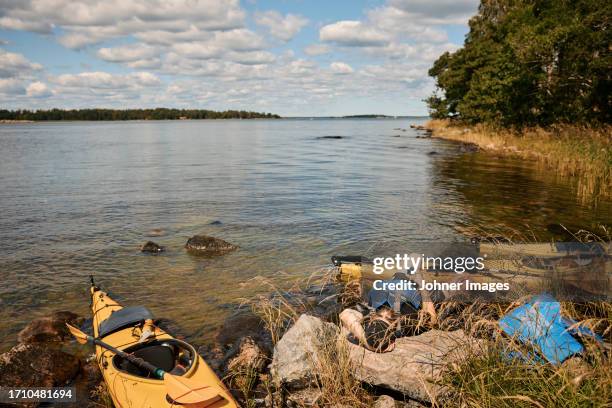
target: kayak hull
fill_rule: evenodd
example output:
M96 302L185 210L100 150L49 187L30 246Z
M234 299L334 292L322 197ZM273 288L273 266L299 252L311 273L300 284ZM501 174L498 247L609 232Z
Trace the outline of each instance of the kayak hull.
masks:
M112 398L116 408L138 407L143 408L167 408L180 406L168 399L166 388L162 380L151 378L146 378L131 374L116 367L113 361L115 354L99 346L96 346L96 358L109 392ZM214 372L197 353L195 359L183 376L205 386L213 387L221 398L217 401L207 405L196 405L192 408L233 408L238 406L229 392ZM94 336L99 337L101 324L110 317L112 313L120 311L124 307L97 288L91 287ZM126 327L104 336L101 340L122 351L138 344L142 331L142 325ZM174 339L170 334L153 325L153 339L160 341Z

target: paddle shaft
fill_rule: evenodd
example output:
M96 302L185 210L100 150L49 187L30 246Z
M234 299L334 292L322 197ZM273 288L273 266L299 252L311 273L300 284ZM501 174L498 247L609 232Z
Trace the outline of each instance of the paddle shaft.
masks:
M163 379L165 371L157 367L142 359L129 354L122 351L102 341L91 336L87 336L89 341L106 349L142 368L153 374L156 378Z

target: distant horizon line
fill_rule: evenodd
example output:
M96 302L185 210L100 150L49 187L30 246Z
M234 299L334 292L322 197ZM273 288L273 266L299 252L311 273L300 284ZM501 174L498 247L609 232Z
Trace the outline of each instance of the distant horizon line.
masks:
M399 114L367 113L344 114L328 115L321 114L309 115L301 115L297 114L281 115L276 113L261 111L253 111L241 109L230 109L220 110L201 108L179 108L159 107L149 108L145 107L137 108L104 108L100 107L66 108L60 108L56 107L48 108L4 108L0 107L0 112L4 112L3 116L14 114L21 115L29 113L35 114L38 113L58 111L61 112L78 112L95 111L116 112L129 113L127 112L160 111L171 111L188 113L197 112L206 112L214 114L235 113L247 113L255 115L250 118L264 118L268 116L276 118L291 119L338 119L351 118L355 119L398 118L429 118L429 114ZM235 117L181 117L171 118L167 117L158 119L162 120L183 119L187 120L233 118ZM129 120L138 120L139 118L126 119ZM0 119L9 119L5 117L0 117ZM109 119L112 120L123 120L121 119Z

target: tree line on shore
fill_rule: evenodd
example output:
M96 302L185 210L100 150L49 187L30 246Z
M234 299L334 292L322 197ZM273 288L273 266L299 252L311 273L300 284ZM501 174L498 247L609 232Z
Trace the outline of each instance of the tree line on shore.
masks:
M77 121L81 120L94 121L139 120L167 120L190 119L247 119L270 118L281 118L277 114L235 110L219 111L197 109L182 109L156 108L154 109L125 109L121 110L113 109L83 109L67 110L61 109L39 110L0 110L0 120L54 121L69 120Z
M452 53L446 52L436 60L429 72L436 81L437 89L427 101L433 118L450 118L471 124L484 123L507 127L542 126L565 123L588 124L610 124L612 117L611 79L612 55L610 51L610 17L612 13L612 2L601 0L482 0L477 14L469 21L469 30L462 48Z

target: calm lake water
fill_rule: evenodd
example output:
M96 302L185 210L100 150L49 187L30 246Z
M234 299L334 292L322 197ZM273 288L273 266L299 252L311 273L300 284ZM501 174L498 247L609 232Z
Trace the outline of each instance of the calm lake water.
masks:
M0 136L0 351L16 343L16 334L29 320L55 310L72 310L88 317L88 276L93 273L100 284L125 304L147 304L157 316L173 319L196 344L205 342L241 299L266 289L251 278L265 276L281 285L329 265L329 257L334 254L358 254L379 241L462 241L465 228L508 226L546 237L548 223L562 223L572 227L594 228L598 224L612 224L612 203L576 198L575 180L558 177L524 162L502 159L484 153L464 154L454 142L416 138L416 132L407 127L414 119L384 120L298 120L40 123L1 126ZM211 260L188 255L182 247L188 238L197 233L211 234L241 246L241 250ZM139 253L139 246L150 238L168 249L158 257ZM149 230L162 228L164 236L148 238ZM341 139L318 139L322 136L345 136Z

